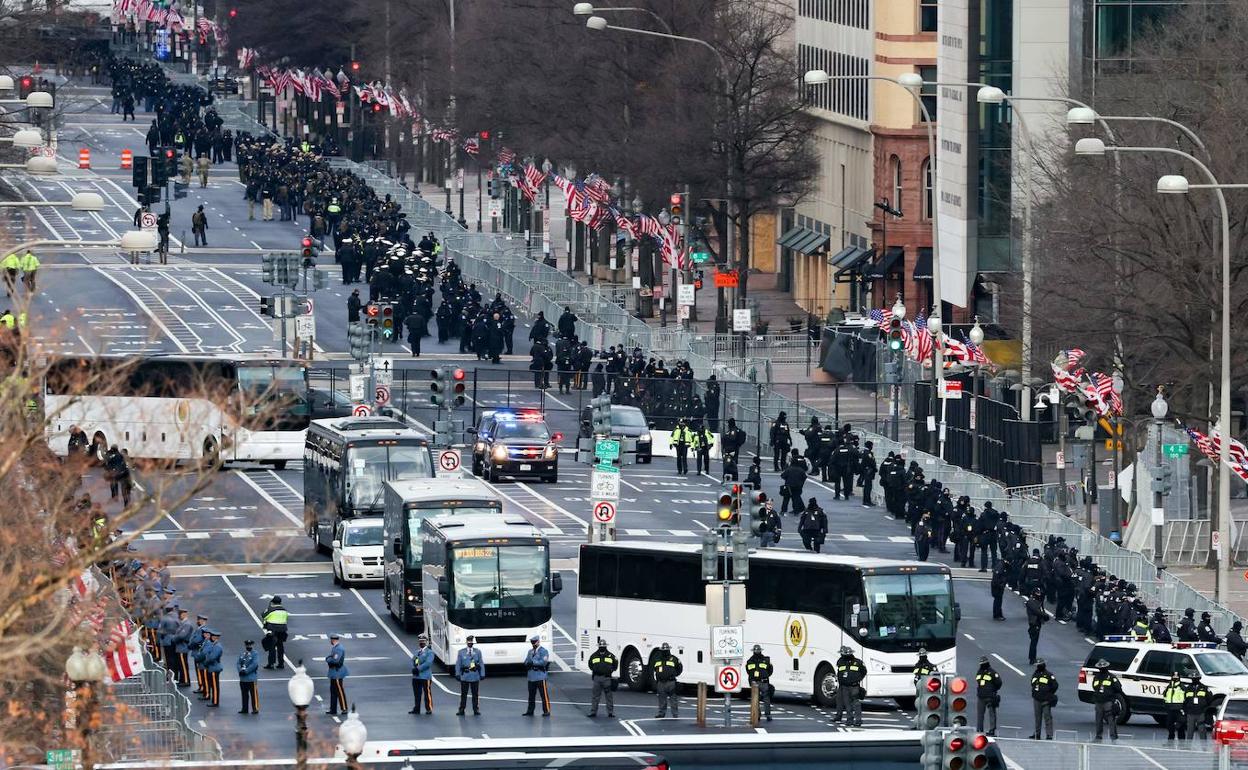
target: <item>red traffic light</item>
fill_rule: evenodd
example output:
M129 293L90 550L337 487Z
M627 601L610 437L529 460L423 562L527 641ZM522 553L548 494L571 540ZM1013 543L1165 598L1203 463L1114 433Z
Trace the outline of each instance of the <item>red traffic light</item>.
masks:
M313 243L313 238L304 236L301 242L303 248L310 248Z
M937 709L940 707L941 703L939 696L933 695L928 697L926 701L926 706L929 711Z
M682 194L678 193L673 193L670 197L670 204L674 206L679 206L681 202L682 198Z
M490 137L490 133L487 129L479 132L479 139L488 141Z
M701 290L703 287L703 283L702 279L698 278L699 279L695 279L694 284L695 290Z
M937 693L941 688L941 679L938 677L930 677L925 684L927 691L931 693Z
M379 313L379 307L374 304L369 304L366 309L366 314L371 317L376 317Z
M382 315L388 318L393 316L394 310L392 306L386 305L382 310Z
M354 72L358 72L360 69L360 63L357 61L352 61L350 64L350 69Z
M951 680L949 687L949 691L954 694L963 694L967 689L968 685L967 680L961 677L956 677Z
M466 375L464 370L459 368L455 368L452 373L452 379L459 381L463 381Z
M238 13L237 8L230 8L228 12L228 16L232 19L237 17Z
M373 111L376 112L380 112L382 108L380 104L381 103L374 103L373 106Z
M21 79L21 84L22 88L30 88L33 83L33 79L28 76L23 76Z
M165 152L165 156L168 160L174 158L175 154L174 149L170 148L166 148Z
M971 749L978 751L983 750L989 745L989 737L982 733L981 734L977 734L972 738L971 745Z
M966 741L959 737L952 737L948 743L948 749L952 752L962 751Z

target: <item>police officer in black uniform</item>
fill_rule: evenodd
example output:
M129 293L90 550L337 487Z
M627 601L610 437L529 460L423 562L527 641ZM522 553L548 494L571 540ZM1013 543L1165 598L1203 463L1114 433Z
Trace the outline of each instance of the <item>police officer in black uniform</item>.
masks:
M1201 738L1208 738L1208 713L1212 704L1212 693L1201 681L1200 673L1194 673L1185 693L1184 708L1186 719L1187 736L1189 740L1194 740L1199 730ZM1116 738L1116 731L1112 737Z
M1096 739L1103 739L1104 726L1108 723L1111 739L1117 740L1117 714L1115 710L1117 698L1121 696L1121 685L1118 679L1110 670L1108 660L1102 659L1096 663L1096 671L1092 679L1092 685L1096 726Z
M1049 620L1051 616L1043 606L1043 592L1037 588L1033 592L1031 597L1027 601L1025 605L1028 623L1028 633L1030 641L1028 656L1029 663L1035 665L1037 658L1037 648L1040 635L1041 626Z
M1053 740L1054 734L1052 715L1052 709L1057 703L1057 691L1059 686L1056 677L1047 671L1047 663L1042 659L1036 661L1035 670L1031 678L1031 695L1033 700L1034 732L1030 737L1034 740L1039 740L1043 723L1046 739Z
M608 717L613 717L614 701L612 685L614 672L618 666L618 660L614 654L609 651L605 640L599 639L597 650L590 656L589 661L592 683L592 690L589 717L596 718L600 697L605 695Z
M988 724L987 734L994 737L997 726L997 713L1000 702L1000 691L1003 681L999 674L993 669L988 656L982 656L979 660L979 668L976 674L975 679L977 686L977 714L976 731L985 731L985 724Z
M750 685L757 691L759 707L763 710L766 721L772 721L771 713L771 697L773 688L770 684L770 678L774 671L773 665L769 657L763 654L761 645L755 644L752 649L752 654L745 664L745 668Z
M845 713L846 725L862 727L862 716L861 703L862 699L861 686L866 674L865 664L853 654L851 647L843 646L840 651L841 655L836 664L837 689L837 713L832 721L840 722Z

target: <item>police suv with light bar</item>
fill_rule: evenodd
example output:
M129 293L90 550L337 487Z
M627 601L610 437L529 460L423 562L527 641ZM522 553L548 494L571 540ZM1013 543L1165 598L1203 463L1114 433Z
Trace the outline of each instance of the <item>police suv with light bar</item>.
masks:
M562 438L561 434L551 434L539 409L516 409L512 410L496 410L484 412L477 427L470 430L476 434L473 446L473 473L492 482L504 477L517 478L535 478L550 483L556 483L558 479L558 441Z
M1215 697L1212 711L1216 712L1225 698L1248 695L1248 668L1239 659L1210 642L1151 643L1133 635L1111 635L1093 647L1079 672L1078 689L1080 701L1087 703L1093 702L1092 682L1097 662L1103 659L1109 663L1109 669L1120 679L1124 701L1119 704L1119 724L1125 723L1134 714L1148 714L1160 723L1165 721L1165 708L1162 696L1172 674L1178 672L1186 686L1196 674Z

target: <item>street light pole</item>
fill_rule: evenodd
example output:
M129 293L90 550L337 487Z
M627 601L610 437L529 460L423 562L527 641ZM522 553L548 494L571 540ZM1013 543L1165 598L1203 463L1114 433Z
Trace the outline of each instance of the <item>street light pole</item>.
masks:
M972 454L971 471L980 472L979 428L977 411L980 386L981 365L977 360L974 364L971 399L969 405L970 411L969 415L972 429ZM978 321L978 316L975 316L974 325L969 334L969 338L972 344L979 348L983 345L984 333Z
M1207 180L1208 184L1189 184L1185 177L1171 175L1163 176L1157 183L1157 192L1168 194L1185 194L1191 189L1212 189L1218 202L1221 230L1222 264L1221 353L1219 421L1221 435L1219 443L1219 467L1217 536L1218 546L1216 550L1217 570L1215 589L1215 601L1229 600L1230 522L1230 468L1229 440L1231 436L1230 311L1230 245L1229 218L1224 189L1248 189L1246 184L1220 184L1207 166L1191 154L1170 148L1150 147L1106 146L1101 139L1089 137L1077 141L1074 154L1084 156L1102 156L1107 152L1162 153L1184 158L1196 166Z
M314 683L307 674L301 659L294 669L294 674L288 682L288 694L296 713L296 749L295 766L296 770L307 770L308 737L307 718L307 710L314 696Z
M1152 521L1154 529L1154 558L1158 579L1164 569L1164 522L1165 518L1163 492L1160 481L1155 481L1153 491ZM1156 471L1154 476L1160 479L1163 460L1163 431L1168 410L1168 405L1159 386L1156 396L1151 405L1151 411L1156 427L1156 439L1154 457Z

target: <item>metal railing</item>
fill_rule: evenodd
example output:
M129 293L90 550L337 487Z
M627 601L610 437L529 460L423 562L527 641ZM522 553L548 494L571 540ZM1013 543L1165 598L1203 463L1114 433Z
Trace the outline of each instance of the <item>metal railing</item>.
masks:
M335 158L330 161L337 167L348 168L361 176L380 194L390 193L403 207L415 229L433 229L443 237L447 255L457 261L468 280L476 282L484 295L490 290L501 292L517 313L531 317L542 311L551 323L569 306L578 314L577 333L597 350L617 345L688 360L699 379L714 374L741 394L735 398L725 389L726 416L735 417L748 432L753 428L756 447L763 444L762 430L780 410L837 424L835 413L804 405L767 385L746 383L738 369L699 352L693 335L681 330L657 329L628 313L597 287L583 285L563 273L525 255L524 242L492 234L468 233L452 218L374 168ZM1153 562L1139 553L1129 551L1052 509L1046 502L1011 495L1003 485L872 431L860 430L866 439L873 440L877 457L898 451L923 466L926 478L940 480L955 497L965 494L977 501L992 500L1005 502L1013 520L1023 526L1030 538L1040 542L1053 533L1118 576L1135 584L1148 603L1165 607L1188 607L1211 614L1218 632L1225 632L1237 616L1168 573L1159 574Z
M1167 743L1155 742L1141 744L1138 737L1133 737L1129 744L1083 742L1075 740L1036 741L1002 737L995 740L1010 767L1026 770L1094 770L1113 766L1117 770L1228 770L1232 766L1230 748L1203 741L1189 743L1184 741ZM1061 738L1060 715L1055 714L1058 729L1056 737ZM1120 731L1129 732L1129 727L1123 726Z

